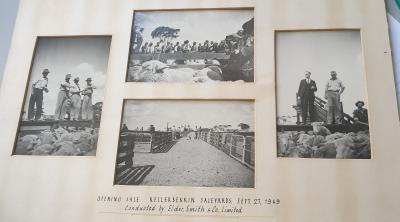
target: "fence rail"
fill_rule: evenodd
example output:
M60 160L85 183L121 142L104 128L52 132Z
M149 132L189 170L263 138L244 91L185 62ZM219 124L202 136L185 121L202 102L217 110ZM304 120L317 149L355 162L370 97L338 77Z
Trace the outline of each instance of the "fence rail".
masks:
M326 108L327 102L321 98L317 97L315 97L314 101L315 115L314 117L316 121L328 122L327 121L327 113ZM343 105L341 101L340 104L342 112L342 120L344 124L354 124L355 120L349 115L348 114L343 112ZM300 118L302 114L301 106L299 105L294 105L292 106L295 110L296 108L297 116L297 124L300 124ZM310 123L310 121L308 118L306 122ZM298 94L296 92L296 100L297 98ZM308 117L309 118L309 114Z
M200 131L198 138L210 144L230 156L234 159L254 170L255 162L255 141L253 132L247 133L234 133L220 132L204 131Z

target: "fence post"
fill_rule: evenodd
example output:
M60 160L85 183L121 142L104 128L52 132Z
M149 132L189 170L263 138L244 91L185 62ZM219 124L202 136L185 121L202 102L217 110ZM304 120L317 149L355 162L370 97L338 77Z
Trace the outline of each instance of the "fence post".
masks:
M246 137L245 136L241 136L243 137L243 142L244 140L242 147L243 148L242 153L242 163L245 163L245 159L246 145Z
M151 139L150 138L151 142L151 148L150 152L153 153L154 139L153 134L154 136L154 133L150 133Z
M230 143L228 144L229 150L229 154L231 157L232 151L232 145L233 135L231 132L230 139Z

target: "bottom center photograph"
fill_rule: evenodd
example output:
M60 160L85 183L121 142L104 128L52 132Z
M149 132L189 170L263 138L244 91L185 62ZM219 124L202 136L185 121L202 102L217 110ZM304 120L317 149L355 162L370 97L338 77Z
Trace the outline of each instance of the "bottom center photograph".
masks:
M172 186L217 187L254 188L255 144L255 133L254 100L180 100L128 99L124 101L119 138L114 179L114 185Z

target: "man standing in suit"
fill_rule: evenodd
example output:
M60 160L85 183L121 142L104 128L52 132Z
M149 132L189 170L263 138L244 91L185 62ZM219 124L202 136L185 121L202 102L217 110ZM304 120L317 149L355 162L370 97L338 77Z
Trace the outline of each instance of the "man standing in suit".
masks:
M305 75L305 79L301 80L298 91L298 98L301 102L302 118L302 124L306 124L308 114L309 112L310 117L310 121L313 122L314 120L314 102L315 96L314 94L316 90L317 92L317 87L315 81L310 78L312 72L306 71Z

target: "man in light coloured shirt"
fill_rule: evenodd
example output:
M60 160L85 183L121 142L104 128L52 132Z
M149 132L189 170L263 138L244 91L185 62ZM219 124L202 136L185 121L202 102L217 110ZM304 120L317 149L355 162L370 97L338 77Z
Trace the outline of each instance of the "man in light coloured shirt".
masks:
M340 97L343 92L345 89L345 87L340 79L337 78L337 74L335 70L330 72L331 76L331 79L327 81L325 92L325 99L327 99L327 107L328 105L327 114L327 124L333 124L333 119L335 123L336 124L341 124L342 120L342 112L340 102Z
M43 96L43 91L47 93L48 91L47 87L48 81L47 75L50 73L48 69L44 69L42 72L42 77L39 79L33 82L32 87L32 92L30 96L28 112L28 119L31 120L39 120L42 114ZM35 107L35 103L36 105L36 110Z
M65 118L67 111L68 107L69 91L71 87L71 85L70 80L72 75L71 74L67 74L65 77L65 82L62 82L60 85L60 89L57 98L55 113L55 120L59 120L59 119L63 120Z

